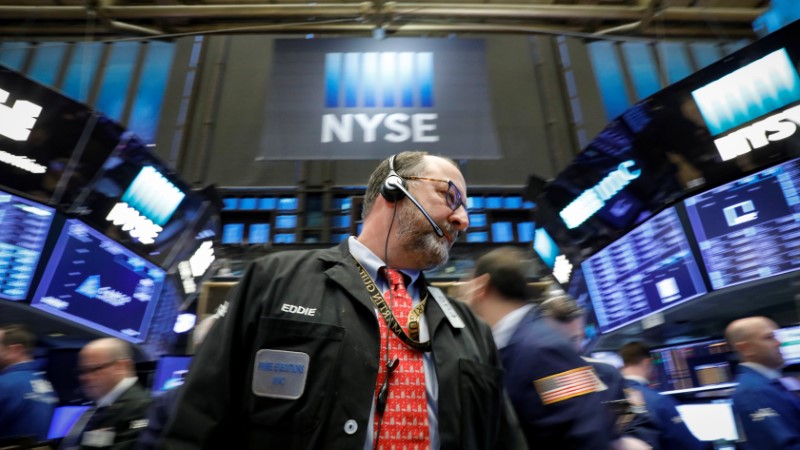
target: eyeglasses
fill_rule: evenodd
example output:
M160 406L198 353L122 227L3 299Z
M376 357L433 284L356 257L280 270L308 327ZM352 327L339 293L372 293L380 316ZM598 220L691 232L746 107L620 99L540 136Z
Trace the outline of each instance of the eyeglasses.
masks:
M412 176L406 176L402 178L413 180L417 180L439 182L448 184L448 188L445 197L446 202L448 206L452 211L456 211L459 207L464 206L466 210L466 206L463 201L463 198L458 188L452 180L448 180L432 178Z
M85 375L93 373L109 367L115 364L119 360L113 360L99 365L87 367L79 367L75 369L76 373L79 375Z

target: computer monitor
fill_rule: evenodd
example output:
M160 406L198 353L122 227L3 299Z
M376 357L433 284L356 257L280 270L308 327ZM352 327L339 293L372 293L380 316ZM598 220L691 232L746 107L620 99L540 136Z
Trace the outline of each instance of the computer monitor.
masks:
M140 343L144 341L164 283L165 274L163 270L75 218L65 223L30 306L70 320L85 326L134 343Z
M57 439L65 437L69 431L84 412L91 407L87 405L82 405L78 406L64 406L56 407L52 416L47 436L47 439Z
M193 356L187 355L164 355L158 360L152 388L152 392L157 395L161 393L175 388L183 384Z
M780 349L786 365L800 363L800 325L787 327L776 330L775 333L776 337L781 344Z
M721 339L715 339L684 343L651 349L651 354L655 372L655 387L658 391L675 393L723 387L733 382L734 372L732 361L733 355L725 341Z
M55 209L39 203L16 196L0 190L0 299L13 300L17 301L26 299L55 215Z
M723 185L685 200L687 214L698 243L712 289L718 289L800 269L800 258L796 257L797 248L800 243L800 223L795 219L800 213L800 204L797 193L800 188L800 160L792 160Z
M704 281L674 207L669 207L586 260L581 265L601 332L606 333L643 318L653 313L667 309L707 293Z
M678 405L677 410L682 420L697 439L706 442L735 442L739 440L739 434L736 417L732 408L731 400L715 400L707 403L690 403Z

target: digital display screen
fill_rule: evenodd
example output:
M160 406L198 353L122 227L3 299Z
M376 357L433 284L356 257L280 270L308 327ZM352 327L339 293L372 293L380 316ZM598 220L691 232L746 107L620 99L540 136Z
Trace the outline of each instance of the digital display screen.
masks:
M4 192L0 190L0 298L10 300L26 300L34 273L36 269L54 217L54 209Z
M65 437L69 431L74 425L83 413L91 407L87 405L85 406L65 406L55 407L47 436L47 439L57 439Z
M556 258L559 254L559 249L556 243L550 236L544 228L537 228L534 233L533 248L536 253L545 265L552 270L554 267Z
M685 200L686 210L706 267L712 288L718 289L800 269L800 183L800 160L794 160L773 167L713 189Z
M514 242L513 227L511 222L493 222L491 226L492 232L492 242L501 243Z
M177 178L143 143L131 135L127 137L116 153L106 161L99 176L76 202L71 210L83 221L155 263L167 268L174 264L185 231L190 228L199 217L204 200L203 195L194 191Z
M153 392L162 392L170 390L182 385L188 372L189 367L193 356L182 355L178 356L164 355L158 360L153 384Z
M124 130L85 106L37 83L14 71L0 66L0 185L48 204L69 206L74 199L93 178L117 144Z
M678 405L676 408L681 418L695 437L700 441L713 442L723 441L736 442L739 438L737 423L730 400L718 400L710 403L693 403Z
M800 363L800 325L797 326L782 328L775 331L775 335L780 344L780 350L786 365Z
M581 264L601 332L605 333L621 327L655 312L669 308L706 293L706 288L675 209L668 208L589 258Z
M38 288L31 303L33 307L135 343L143 342L164 282L165 272L123 246L77 220L71 219L65 223Z
M656 374L656 383L654 387L660 391L676 391L716 385L732 382L733 378L733 371L729 362L732 355L727 344L724 340L718 339L692 343L680 344L651 350L652 359Z

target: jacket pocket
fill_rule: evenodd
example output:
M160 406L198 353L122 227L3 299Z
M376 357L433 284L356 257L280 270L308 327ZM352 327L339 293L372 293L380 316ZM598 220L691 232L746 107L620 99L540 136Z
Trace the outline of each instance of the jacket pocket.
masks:
M490 448L497 433L497 422L500 412L502 397L501 391L503 371L495 367L471 360L461 359L459 363L459 374L461 405L462 442L476 444L476 448Z
M306 431L314 429L321 423L330 404L334 391L334 383L339 372L340 358L345 329L340 326L267 317L261 317L257 337L258 350L250 358L246 404L252 422L256 425L288 431Z

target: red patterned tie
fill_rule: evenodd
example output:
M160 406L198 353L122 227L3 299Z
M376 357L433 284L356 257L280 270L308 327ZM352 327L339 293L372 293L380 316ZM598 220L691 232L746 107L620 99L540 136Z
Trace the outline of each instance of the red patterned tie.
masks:
M375 434L380 449L394 449L421 450L430 448L429 426L425 380L422 352L408 347L388 328L384 320L379 318L381 340L380 353L380 361L391 361L396 358L401 362L389 375L388 396L383 414L376 413L374 425ZM390 289L384 296L398 322L408 335L407 320L412 307L412 300L405 287L402 275L393 269L381 268L382 272L390 281ZM379 369L376 390L376 399L387 375L386 364L381 363ZM389 355L387 355L387 338Z

